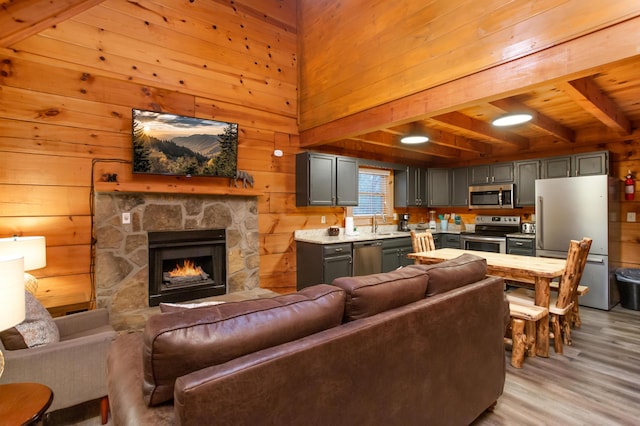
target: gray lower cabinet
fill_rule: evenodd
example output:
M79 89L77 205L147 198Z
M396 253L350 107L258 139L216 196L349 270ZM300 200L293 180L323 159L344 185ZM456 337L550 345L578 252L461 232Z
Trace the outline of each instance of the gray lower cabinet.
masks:
M411 259L407 258L407 254L412 253L413 251L410 237L399 238L387 239L382 241L382 272L389 272L402 267L410 265L415 262Z
M297 290L314 285L322 283L326 283L331 284L335 278L352 275L352 247L351 243L326 244L327 245L302 242L296 242L296 249L297 271Z
M535 180L540 178L540 160L528 160L526 161L518 161L514 163L515 175L515 183L516 199L515 203L517 207L530 206L535 205Z
M519 238L507 237L507 254L511 254L529 256L535 256L535 239L527 238Z
M461 248L460 243L460 234L444 233L440 235L440 242L441 248L454 248L458 249Z
M296 206L356 206L358 202L358 160L350 157L342 157L328 154L304 152L296 155Z

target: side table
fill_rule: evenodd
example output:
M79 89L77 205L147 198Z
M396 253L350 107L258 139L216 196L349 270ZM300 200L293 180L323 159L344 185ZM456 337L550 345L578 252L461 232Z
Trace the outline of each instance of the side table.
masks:
M44 385L36 383L13 383L0 385L0 426L9 426L29 424L39 421L53 401L53 393L51 389Z

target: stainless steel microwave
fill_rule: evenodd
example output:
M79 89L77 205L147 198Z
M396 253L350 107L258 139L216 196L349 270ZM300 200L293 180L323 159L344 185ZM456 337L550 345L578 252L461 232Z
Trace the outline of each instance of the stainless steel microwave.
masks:
M511 183L512 184L497 184L473 186L469 186L469 208L476 209L514 208L515 192L515 184Z

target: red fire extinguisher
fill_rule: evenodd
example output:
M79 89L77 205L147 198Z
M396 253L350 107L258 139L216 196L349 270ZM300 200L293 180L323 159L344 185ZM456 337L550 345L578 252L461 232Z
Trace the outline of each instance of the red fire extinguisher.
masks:
M625 200L634 200L635 194L635 182L632 177L631 172L632 171L628 171L628 174L626 175L625 184Z

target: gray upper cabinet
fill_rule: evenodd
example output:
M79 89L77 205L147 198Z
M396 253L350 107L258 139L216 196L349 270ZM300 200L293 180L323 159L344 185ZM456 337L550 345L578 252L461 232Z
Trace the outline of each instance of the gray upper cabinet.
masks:
M443 206L447 206L451 205L450 200L450 169L429 168L428 171L428 207Z
M357 159L349 157L336 157L336 206L357 206L359 197L358 184L359 175Z
M481 184L504 183L509 183L514 181L513 162L509 162L507 163L499 163L487 165L482 165L470 167L470 184L474 185Z
M562 156L558 157L546 158L542 160L542 178L546 179L550 178L567 177L571 176L571 156Z
M465 167L463 168L456 168L451 170L451 206L468 206L469 169Z
M406 168L394 171L394 203L395 207L405 207L426 206L427 202L426 192L427 174L425 169L411 166L407 166Z
M574 176L602 175L608 174L608 152L604 151L598 152L572 155Z
M516 190L516 206L520 207L525 206L531 206L535 205L535 180L540 178L540 160L528 160L514 162Z
M353 206L358 204L358 159L327 154L303 152L296 155L296 206Z
M595 152L565 156L546 158L542 160L542 178L547 179L552 178L578 176L599 175L608 174L608 151Z

